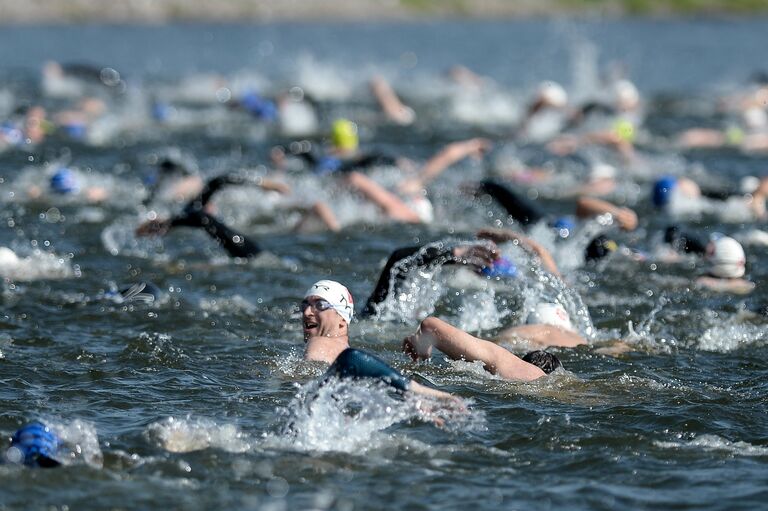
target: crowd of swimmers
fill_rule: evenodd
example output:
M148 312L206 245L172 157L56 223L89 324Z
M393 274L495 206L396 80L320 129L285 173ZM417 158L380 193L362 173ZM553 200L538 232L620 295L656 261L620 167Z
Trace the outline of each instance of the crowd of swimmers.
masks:
M366 378L381 381L395 392L438 401L452 407L464 408L463 400L449 392L418 383L370 353L352 346L350 327L355 314L374 319L415 273L446 267L463 268L479 280L518 279L523 271L500 247L512 247L523 252L532 266L568 287L551 248L574 239L579 231L590 233L579 247L580 264L592 264L613 256L639 261L652 257L671 263L683 257L698 257L705 269L694 283L709 292L748 294L756 285L746 278L745 248L734 237L699 229L696 233L677 222L679 211L711 214L726 205L749 222L767 219L768 179L749 175L731 187L706 187L684 172L658 173L644 180L647 198L659 217L670 219L660 236L665 251L649 256L649 246L630 246L621 242L621 231L634 231L643 220L633 208L610 199L624 168L636 167L644 138L642 99L635 85L623 77L608 83L602 94L578 104L571 104L565 88L550 80L537 87L507 138L515 143L541 145L555 163L588 152L591 160L587 174L569 186L568 200L546 208L528 190L563 178L548 165L517 162L463 183L461 192L469 204L503 209L505 226L483 226L470 237L396 248L389 254L370 296L358 308L346 285L330 278L317 281L298 300L304 340L304 359L329 365L323 378ZM254 189L289 197L293 191L286 178L292 172L311 176L373 205L380 214L380 221L413 224L436 222L435 206L430 197L431 186L449 169L469 157L489 164L489 153L497 143L481 136L450 142L420 164L398 154L360 148L358 123L346 118L327 119L326 144L301 140L271 146L267 173L232 171L206 178L193 166L179 158L159 158L155 173L145 183L141 220L135 228L136 237L164 236L181 227L204 231L226 255L240 262L258 258L268 250L253 236L219 218L213 199L224 188ZM533 381L563 369L559 358L547 348L568 349L590 344L590 335L575 325L565 305L552 296L539 298L525 313L525 322L507 325L492 339L482 339L435 316L424 317L413 333L402 340L401 350L414 361L430 359L435 349L450 359L479 363L487 372L507 380ZM114 69L51 63L44 68L44 90L64 95L73 87L84 94L73 105L50 116L41 105L21 107L6 118L0 138L3 148L40 145L52 133L80 140L109 111L104 92L118 95L129 87ZM768 147L767 84L757 83L722 103L734 120L720 129L693 128L679 134L672 144L680 149L731 146L754 152ZM259 123L291 122L291 116L309 118L308 126L322 125L314 100L293 90L269 96L245 89L235 96L221 83L214 85L228 111L246 114ZM59 466L60 437L46 424L32 421L13 434L4 460L42 467ZM111 191L85 181L76 169L57 163L23 191L32 200L42 200L46 195L76 197L82 203L106 203ZM406 105L385 78L376 74L368 83L384 122L404 130L418 122L418 111ZM335 233L346 227L332 204L320 199L291 205L303 215L297 227L311 222ZM154 303L162 298L162 291L150 282L142 281L104 293L105 300ZM170 99L155 98L149 108L155 123L167 123L178 109ZM460 86L481 89L488 81L459 66L448 75ZM24 258L9 248L0 246L0 274L8 277ZM379 182L371 169L394 166L400 173L397 184ZM506 346L519 339L533 350L517 354ZM155 211L158 202L177 210L165 217Z

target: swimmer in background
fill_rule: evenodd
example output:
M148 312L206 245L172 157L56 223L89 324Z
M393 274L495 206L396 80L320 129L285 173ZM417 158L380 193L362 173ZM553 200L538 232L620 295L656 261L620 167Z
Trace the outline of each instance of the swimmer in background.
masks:
M101 186L83 186L84 179L81 173L66 166L57 166L49 178L47 191L36 184L31 186L27 189L27 196L33 200L41 200L44 198L65 198L69 200L77 201L81 200L90 203L101 203L109 198L109 194L108 190Z
M513 219L525 226L531 226L547 219L547 216L536 203L519 193L510 186L494 180L484 180L478 186L477 193L489 195L501 205ZM632 231L638 227L638 216L632 209L615 205L608 201L594 197L582 196L577 198L576 213L577 218L586 219L609 214L622 230ZM556 227L557 219L550 219L549 224Z
M692 210L696 212L711 211L723 218L723 206L731 206L739 209L740 217L750 217L761 221L767 218L766 203L768 199L768 178L759 179L752 176L743 179L739 191L731 190L704 190L694 181L686 177L669 175L658 178L653 184L651 198L653 205L658 209L671 212Z
M611 103L592 102L584 105L573 114L565 128L566 133L553 140L547 145L547 149L553 153L562 156L573 153L583 147L593 145L604 146L615 150L625 162L632 163L636 159L634 143L637 136L637 129L640 122L639 116L641 102L639 92L633 83L627 80L619 80L613 83L610 93ZM587 121L590 117L598 117L603 122L597 122L598 126L591 127ZM580 133L571 133L578 128L582 128Z
M280 186L275 182L261 178L253 178L237 173L230 173L211 179L197 197L188 203L181 213L169 219L162 220L153 219L143 223L136 230L136 236L163 236L171 229L179 227L201 228L223 248L230 257L241 259L254 258L263 252L262 248L256 243L224 224L209 212L210 201L214 194L223 187L229 185L252 185L271 190L284 190L284 185Z
M356 124L344 119L340 119L334 122L332 132L333 149L329 155L319 159L309 151L295 153L312 166L315 172L321 175L333 174L343 176L346 185L372 203L378 206L387 217L393 220L406 223L430 223L433 218L433 207L426 195L425 186L449 167L468 156L479 158L490 148L490 142L484 139L472 139L449 144L425 162L417 176L403 181L395 193L382 186L360 171L371 167L385 165L408 169L413 165L408 160L372 153L358 153L359 143ZM278 163L285 154L283 148L277 148Z

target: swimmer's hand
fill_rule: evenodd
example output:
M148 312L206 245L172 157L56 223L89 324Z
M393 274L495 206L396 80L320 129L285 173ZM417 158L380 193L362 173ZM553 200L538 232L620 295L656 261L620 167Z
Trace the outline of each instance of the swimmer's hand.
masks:
M613 214L614 219L622 229L627 231L631 231L636 229L638 224L638 217L634 211L626 207L622 207L617 209Z
M425 189L425 185L420 178L412 178L402 181L398 188L397 187L398 192L404 195L412 195L421 193Z
M433 345L428 336L418 330L417 333L410 335L403 340L402 346L403 352L410 356L413 361L428 360L431 356L432 347Z
M135 231L135 235L138 237L155 236L162 236L166 234L170 227L170 220L150 220L140 225Z
M459 264L472 266L479 269L491 266L499 256L498 250L495 244L485 245L487 244L480 244L476 245L463 245L452 248L453 260Z
M467 404L459 397L452 394L419 384L418 382L411 381L408 391L416 401L416 406L426 419L432 421L437 427L444 427L446 420L443 416L447 415L464 414L468 412ZM422 399L423 396L428 399Z

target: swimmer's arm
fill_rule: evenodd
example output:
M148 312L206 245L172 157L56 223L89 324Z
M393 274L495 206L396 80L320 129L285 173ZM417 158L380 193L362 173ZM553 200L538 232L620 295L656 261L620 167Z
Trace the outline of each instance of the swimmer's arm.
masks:
M475 157L479 159L490 149L492 144L488 139L482 138L475 138L452 143L448 145L436 154L425 163L418 177L404 182L400 185L400 190L405 193L414 193L419 191L436 178L445 170L452 165L469 156Z
M433 346L454 360L481 361L485 369L506 379L529 381L546 375L541 369L524 361L507 350L493 343L473 336L435 317L429 317L422 322L416 334L405 339L403 343L403 349L415 360L429 357Z
M462 401L457 397L447 392L438 390L418 383L419 382L411 381L408 388L408 392L411 392L417 394L442 400L456 402Z
M636 229L638 222L638 218L635 212L629 208L617 206L607 201L591 197L580 197L577 202L576 215L580 218L589 218L608 213L611 214L622 229L630 231Z
M412 123L415 117L413 110L406 106L400 99L387 81L382 77L377 75L372 78L370 82L370 88L379 105L387 118L400 125L408 125Z
M254 257L261 253L262 249L255 243L251 241L242 234L230 228L211 215L202 211L195 209L187 210L182 214L174 218L170 221L169 228L180 227L197 227L202 228L210 236L221 245L224 250L233 258L245 258Z
M346 180L350 186L379 207L391 218L398 221L409 223L421 223L419 216L398 197L365 175L358 172L351 172Z

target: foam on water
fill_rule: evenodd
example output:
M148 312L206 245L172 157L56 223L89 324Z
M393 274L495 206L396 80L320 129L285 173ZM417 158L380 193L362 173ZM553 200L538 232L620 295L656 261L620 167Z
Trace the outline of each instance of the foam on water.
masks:
M679 450L686 449L700 451L722 451L734 456L761 457L768 456L768 447L755 445L742 441L732 441L721 437L717 435L707 434L702 434L688 441L658 441L654 442L655 446L665 449L672 449Z
M698 344L699 350L723 353L730 352L747 347L765 347L768 343L768 333L765 328L765 324L756 324L744 323L735 318L713 326L705 330L701 335Z
M212 448L220 449L229 452L237 453L249 451L252 445L250 437L233 424L220 424L210 419L188 416L182 418L170 417L148 425L143 433L150 443L170 452L179 453L187 453Z

